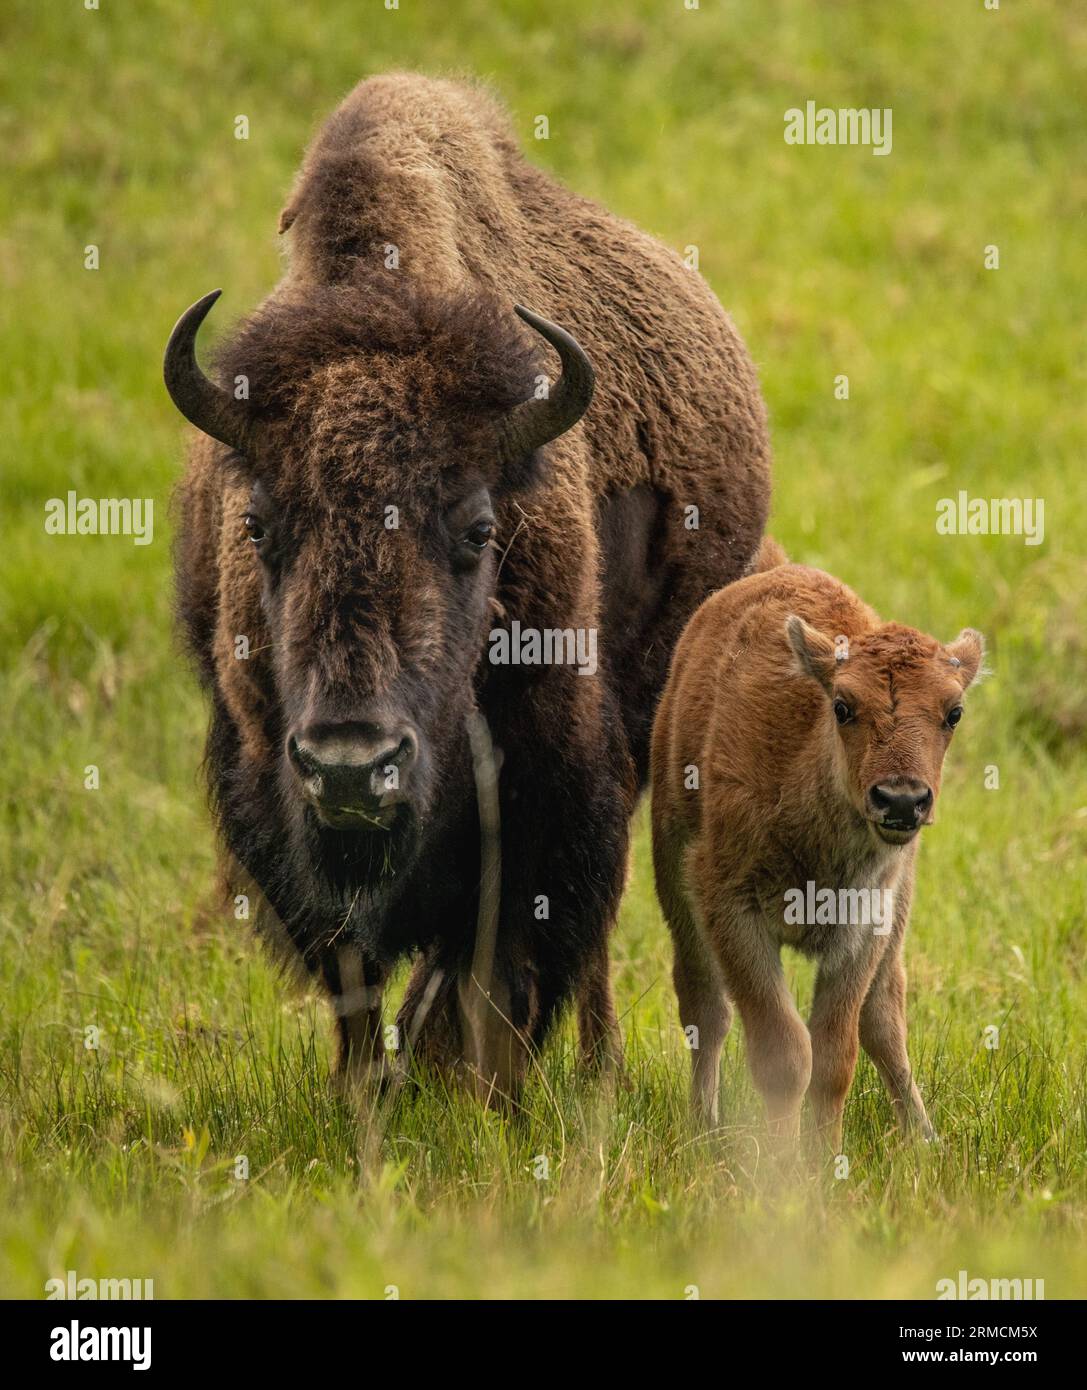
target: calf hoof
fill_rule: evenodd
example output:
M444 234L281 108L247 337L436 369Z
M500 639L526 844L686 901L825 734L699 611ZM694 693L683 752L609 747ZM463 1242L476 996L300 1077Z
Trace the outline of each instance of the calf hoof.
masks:
M936 1146L940 1145L940 1139L926 1113L922 1110L921 1114L909 1113L899 1118L899 1127L904 1139L916 1143Z

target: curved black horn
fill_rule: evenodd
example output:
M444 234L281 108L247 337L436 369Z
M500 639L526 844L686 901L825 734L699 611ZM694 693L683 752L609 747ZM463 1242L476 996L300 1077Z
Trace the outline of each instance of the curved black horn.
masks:
M581 418L591 402L595 380L593 368L586 355L574 338L562 328L519 305L514 305L517 315L555 348L562 362L562 374L544 399L531 399L521 403L510 412L504 434L505 447L510 456L523 457L567 431Z
M195 342L199 328L222 291L216 289L201 298L182 314L172 331L165 353L163 366L165 385L174 403L186 419L213 438L240 452L244 451L250 435L250 419L246 407L204 375L196 361Z

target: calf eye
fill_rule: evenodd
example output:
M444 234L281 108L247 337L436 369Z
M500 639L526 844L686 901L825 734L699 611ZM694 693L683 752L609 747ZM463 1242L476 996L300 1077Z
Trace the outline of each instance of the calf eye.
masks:
M955 706L947 713L945 721L947 726L953 729L960 721L963 714L963 710L962 706Z
M853 713L846 701L840 698L836 698L833 703L834 714L838 724L843 725L849 722L853 717Z
M258 517L251 513L247 513L244 518L244 524L248 538L257 546L266 539L266 531Z

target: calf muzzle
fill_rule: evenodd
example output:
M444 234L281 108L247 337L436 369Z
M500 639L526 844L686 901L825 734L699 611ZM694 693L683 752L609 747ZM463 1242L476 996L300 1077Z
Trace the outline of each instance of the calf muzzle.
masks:
M911 779L874 784L868 791L868 801L871 817L878 828L898 834L911 834L924 824L931 811L934 797L932 789L924 783Z

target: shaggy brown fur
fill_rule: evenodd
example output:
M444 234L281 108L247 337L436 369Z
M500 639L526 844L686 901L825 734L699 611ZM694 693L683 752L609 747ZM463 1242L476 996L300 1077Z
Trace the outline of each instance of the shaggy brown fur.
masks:
M964 694L982 665L982 638L969 628L947 647L913 629L881 621L849 589L821 571L775 562L781 551L764 544L762 570L714 595L696 612L678 645L656 721L652 750L653 840L657 889L674 941L674 976L682 1025L691 1032L694 1108L707 1124L717 1121L720 1050L736 1005L743 1019L749 1064L775 1133L795 1135L805 1091L811 1095L817 1126L835 1148L860 1042L886 1081L901 1122L931 1132L906 1054L904 939L909 917L918 829L931 821L944 757ZM811 1018L805 1027L784 981L779 956L784 944L817 958L819 969ZM833 908L811 914L809 904L824 889L834 890ZM891 894L889 899L840 894L843 889Z
M763 402L745 348L704 282L659 243L562 187L522 159L503 115L480 89L400 73L360 83L326 124L308 155L280 225L291 236L291 265L282 282L219 355L223 382L245 381L261 444L243 459L204 437L195 443L182 493L177 565L180 617L214 705L208 764L226 846L261 886L301 953L341 1000L341 1042L369 1068L380 1063L377 998L391 963L412 947L424 950L401 1020L406 1029L434 981L419 1050L446 1059L458 1047L458 999L476 926L480 841L463 721L478 704L501 754L501 909L496 997L518 1031L538 1044L560 1004L578 989L586 1049L615 1049L617 1029L607 981L607 936L623 887L629 815L648 766L648 732L670 652L686 618L711 590L743 573L758 545L768 507L769 463ZM284 750L292 729L307 721L348 721L377 705L421 731L410 836L316 828L301 805ZM581 423L532 458L504 458L501 423L552 366L539 341L512 314L518 301L571 331L597 369L596 397ZM517 619L523 627L598 629L601 669L590 679L567 667L492 667L485 658L488 628ZM491 506L497 535L471 573L450 568L447 527ZM256 512L270 533L259 560L243 523ZM249 659L237 660L237 635L249 637ZM387 530L386 507L398 508L399 526Z

